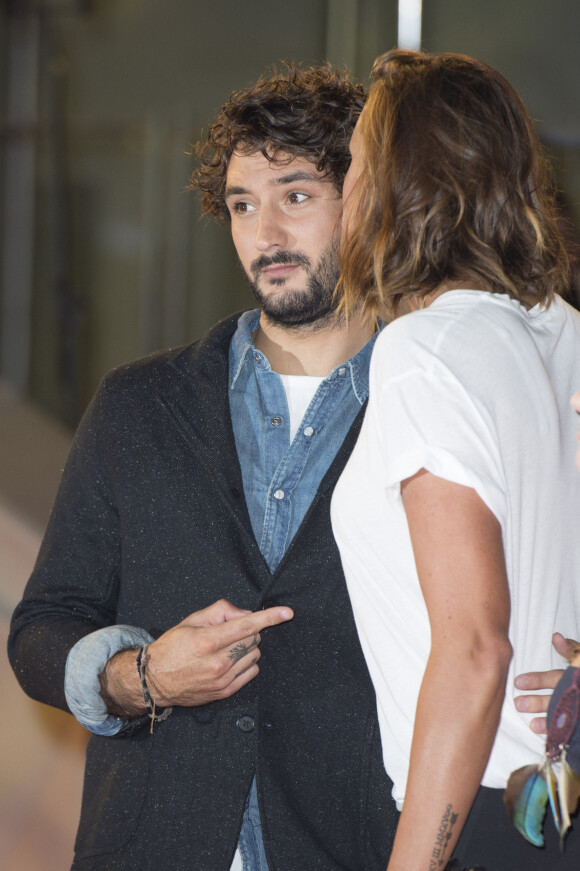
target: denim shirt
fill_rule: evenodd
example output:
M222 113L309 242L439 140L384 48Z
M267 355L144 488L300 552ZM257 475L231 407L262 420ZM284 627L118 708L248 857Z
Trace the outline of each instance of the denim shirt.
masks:
M255 538L271 571L275 569L299 527L313 499L319 484L335 456L368 394L368 371L374 338L352 359L334 368L320 384L291 443L289 414L285 391L279 375L273 371L267 358L253 346L252 334L258 328L260 313L256 310L242 314L230 346L229 366L230 376L230 411L247 504Z
M306 513L319 485L368 395L368 372L375 336L350 360L334 368L319 386L291 444L288 406L282 381L263 353L255 348L251 334L258 328L260 311L255 310L242 313L230 345L229 367L230 411L249 514L255 537L271 571L278 565ZM69 708L79 722L95 734L113 736L123 727L123 720L108 714L100 693L99 675L112 655L127 646L141 646L154 640L145 629L126 626L111 626L88 634L72 648L67 659L65 678L65 692Z

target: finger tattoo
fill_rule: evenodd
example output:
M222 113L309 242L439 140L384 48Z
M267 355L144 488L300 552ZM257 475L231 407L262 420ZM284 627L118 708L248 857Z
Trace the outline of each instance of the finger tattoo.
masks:
M234 680L237 679L242 676L245 672L247 670L253 665L257 662L257 657L253 659L250 665L242 671L235 674L234 679Z
M258 638L255 634L252 641L249 645L241 642L231 649L227 657L234 662L237 662L245 656L252 648L257 646L258 642Z

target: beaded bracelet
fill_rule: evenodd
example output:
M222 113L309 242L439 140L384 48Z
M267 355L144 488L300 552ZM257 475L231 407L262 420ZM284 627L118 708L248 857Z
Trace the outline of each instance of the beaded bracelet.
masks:
M149 690L146 679L146 673L147 651L149 644L140 648L136 659L138 672L140 677L144 701L147 709L147 714L151 720L151 724L150 733L153 734L154 722L161 722L167 719L172 712L173 708L169 707L164 708L158 716L156 710L156 703Z

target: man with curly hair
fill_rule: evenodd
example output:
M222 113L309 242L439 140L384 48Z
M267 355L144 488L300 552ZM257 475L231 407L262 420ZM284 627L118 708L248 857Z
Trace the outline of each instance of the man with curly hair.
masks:
M364 101L364 90L328 64L304 70L289 63L288 69L232 95L211 127L192 184L202 191L203 209L231 227L234 244L260 308L225 320L192 346L156 354L116 370L105 379L79 428L37 565L13 621L9 655L23 687L33 697L71 712L91 731L80 825L76 843L74 871L186 869L205 871L299 869L384 869L397 820L382 762L374 694L357 636L329 517L330 495L358 434L367 396L372 329L354 315L347 325L337 313L333 293L339 272L338 247L342 181L349 162L348 142Z

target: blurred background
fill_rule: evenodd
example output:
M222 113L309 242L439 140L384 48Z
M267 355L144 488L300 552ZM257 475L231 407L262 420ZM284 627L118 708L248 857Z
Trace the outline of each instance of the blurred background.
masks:
M111 368L154 349L193 341L221 316L252 304L226 228L199 219L199 203L186 186L194 163L192 148L231 91L250 84L270 66L284 57L312 64L325 59L349 68L354 77L366 82L373 57L397 44L468 53L492 64L507 76L527 104L553 160L571 252L576 259L580 209L580 5L577 0L426 0L361 0L205 0L0 0L0 636L4 645L10 614L20 595L36 553L73 430L102 376ZM31 702L18 689L1 652L0 677L3 706L0 748L0 844L4 871L62 871L70 866L79 806L85 735L69 717ZM571 300L578 305L577 284L571 288Z

